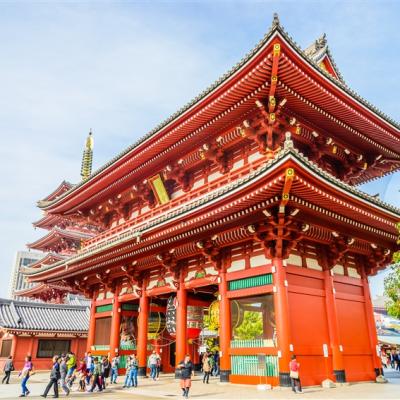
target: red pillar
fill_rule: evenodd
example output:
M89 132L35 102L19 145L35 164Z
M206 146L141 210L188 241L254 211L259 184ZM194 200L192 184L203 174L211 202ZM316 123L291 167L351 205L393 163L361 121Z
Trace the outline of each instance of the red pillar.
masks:
M14 361L14 365L15 363L15 356L17 344L17 335L15 334L13 334L12 339L10 354L12 357ZM30 354L28 353L28 355L32 355Z
M231 363L229 351L231 339L231 317L230 302L227 296L228 288L228 284L226 274L226 270L222 269L219 274L219 292L220 298L219 307L220 329L219 327L220 349L220 382L229 382L229 378L231 371Z
M138 373L139 376L146 376L147 360L147 340L148 330L149 308L149 299L146 294L144 289L142 292L139 302L138 330L137 347L137 354L139 366Z
M344 365L343 354L340 348L340 337L336 303L335 299L334 284L332 275L333 271L327 268L324 272L325 292L326 306L327 318L331 350L332 352L333 373L337 382L346 382L346 379Z
M176 367L179 362L183 360L187 351L187 292L184 283L184 278L182 272L180 275L179 287L177 291L177 299L176 322L176 354L175 361Z
M279 364L279 378L281 386L290 386L291 382L289 374L289 366L291 353L290 350L290 336L291 338L290 330L289 309L286 274L285 265L284 267L282 258L277 257L272 260L274 267L275 265L274 282L274 300L275 318L277 335Z
M371 345L372 359L375 372L376 376L383 375L382 365L380 357L378 354L378 342L375 321L373 313L373 307L371 299L370 290L367 276L364 270L362 268L362 278L363 288L365 303L365 312L367 320L368 330Z
M119 354L120 332L121 308L121 306L118 297L119 293L119 289L117 288L114 293L112 313L111 331L110 338L110 358L114 357L118 352Z
M79 345L79 336L75 336L73 340L72 339L71 350L74 353L76 357L78 357Z
M87 351L89 352L94 344L95 338L95 330L96 320L95 322L96 304L95 297L94 295L91 304L90 317L88 334L87 343Z
M34 336L31 335L30 337L29 344L28 352L27 354L33 357L33 350L34 340Z

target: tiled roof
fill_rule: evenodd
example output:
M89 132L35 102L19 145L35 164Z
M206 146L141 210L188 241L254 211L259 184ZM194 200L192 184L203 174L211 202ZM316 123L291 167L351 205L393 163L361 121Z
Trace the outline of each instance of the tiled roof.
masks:
M326 52L329 56L335 71L338 75L339 79L334 78L332 75L320 67L313 57L306 54L280 24L276 14L275 13L272 26L256 46L228 71L207 88L185 105L138 140L91 174L87 180L84 180L75 185L55 199L51 201L38 201L39 208L45 208L54 204L59 200L65 197L80 187L90 182L94 177L98 175L146 141L158 133L169 124L197 104L204 98L220 86L251 60L274 36L274 34L280 34L288 43L304 60L309 62L315 69L321 73L336 86L340 88L347 94L396 129L400 129L400 124L381 111L348 87L344 82L342 77L338 69L328 48L326 48Z
M88 307L67 305L51 304L28 302L5 299L0 299L0 328L9 330L30 331L67 332L76 333L84 333L88 332L90 311Z

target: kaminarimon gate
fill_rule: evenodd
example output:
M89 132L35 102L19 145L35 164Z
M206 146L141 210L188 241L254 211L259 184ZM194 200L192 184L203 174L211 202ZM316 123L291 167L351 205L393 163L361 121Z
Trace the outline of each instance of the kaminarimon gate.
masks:
M63 187L38 203L50 232L40 244L41 250L52 251L44 263L24 270L30 281L38 283L37 296L71 291L83 293L93 299L87 347L95 354L126 355L135 352L138 356L141 376L146 373L147 357L154 348L162 355L162 371L172 372L187 352L199 364L199 351L211 341L220 353L221 382L290 385L288 362L295 353L301 365L301 377L304 385L320 384L325 378L339 382L373 380L382 373L372 308L368 278L390 263L398 248L396 223L400 220L400 210L358 190L358 185L391 173L400 168L400 131L398 125L350 89L342 79L323 36L303 52L284 31L275 16L270 30L255 48L215 83L137 142L94 173L85 173L80 183ZM214 332L214 339L204 339L204 332ZM91 161L90 144L83 163ZM373 78L368 84L379 84Z

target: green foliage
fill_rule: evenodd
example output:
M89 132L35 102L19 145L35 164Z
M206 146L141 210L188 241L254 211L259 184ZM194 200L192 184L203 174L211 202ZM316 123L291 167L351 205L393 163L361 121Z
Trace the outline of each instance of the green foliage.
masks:
M262 337L263 333L263 326L262 313L258 312L250 311L245 311L244 313L243 320L240 326L235 329L234 334L235 339L241 340L254 339Z
M396 318L400 318L400 265L393 265L391 269L392 269L388 276L384 280L384 293L389 299L386 305L388 312L388 314Z

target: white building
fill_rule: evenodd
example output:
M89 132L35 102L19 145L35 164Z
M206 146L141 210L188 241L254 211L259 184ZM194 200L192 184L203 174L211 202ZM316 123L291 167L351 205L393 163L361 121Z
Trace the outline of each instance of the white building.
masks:
M23 266L27 266L39 260L44 257L44 253L25 251L18 251L16 254L14 263L13 268L11 273L9 289L9 298L16 300L32 300L16 296L15 297L15 292L32 287L35 284L28 283L22 274L21 275L20 268Z

